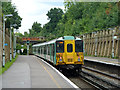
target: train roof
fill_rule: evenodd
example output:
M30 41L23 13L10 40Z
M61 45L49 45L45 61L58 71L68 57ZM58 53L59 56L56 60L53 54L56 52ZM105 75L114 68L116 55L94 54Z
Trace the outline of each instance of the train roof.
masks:
M55 42L61 40L59 41L70 40L82 40L80 38L72 36L66 36L62 37L59 38L55 39L54 39L50 41L46 42L33 45L32 47L36 47L45 45L54 44Z

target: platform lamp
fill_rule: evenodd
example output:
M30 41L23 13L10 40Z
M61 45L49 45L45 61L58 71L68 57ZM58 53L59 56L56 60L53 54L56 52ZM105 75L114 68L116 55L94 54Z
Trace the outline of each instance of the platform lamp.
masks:
M3 57L3 62L2 66L5 67L5 25L6 17L10 17L14 15L10 14L7 14L9 15L3 15L3 52L2 59Z
M14 29L12 28L17 26L17 24L16 24L12 24L14 25L10 25L10 61L12 61L12 46L11 48L12 44L12 39L11 30Z
M16 54L15 56L16 52L15 54L16 50L15 51L16 47L15 45L16 41L16 35L14 35L13 46L13 50L14 48L13 53L13 58L15 58ZM17 25L18 24L13 24L12 27L16 27ZM14 28L13 31L14 33Z

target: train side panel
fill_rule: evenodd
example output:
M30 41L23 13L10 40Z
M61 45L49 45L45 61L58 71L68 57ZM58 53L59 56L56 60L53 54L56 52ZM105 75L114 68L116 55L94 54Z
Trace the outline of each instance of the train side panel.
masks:
M51 41L50 42L41 44L33 47L33 53L37 55L38 55L46 60L50 61L52 63L57 66L58 66L62 67L61 66L66 68L66 66L68 66L79 69L84 64L83 62L84 58L83 49L83 41L81 39L77 38L77 39L72 36L69 37L69 36L62 38Z

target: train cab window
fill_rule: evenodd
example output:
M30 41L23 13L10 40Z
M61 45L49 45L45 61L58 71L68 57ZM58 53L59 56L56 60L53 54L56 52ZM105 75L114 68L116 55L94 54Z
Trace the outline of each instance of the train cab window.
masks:
M63 53L64 51L64 41L57 41L56 44L56 53Z
M75 43L75 52L83 52L83 41L81 40L76 40Z
M73 45L71 44L67 44L67 52L73 52Z

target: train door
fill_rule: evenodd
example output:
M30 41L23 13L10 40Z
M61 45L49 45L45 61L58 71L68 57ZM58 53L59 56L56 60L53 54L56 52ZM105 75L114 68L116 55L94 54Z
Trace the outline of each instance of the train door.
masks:
M73 40L66 40L65 43L65 54L66 60L65 58L66 64L74 64L74 59L75 45L75 41Z

